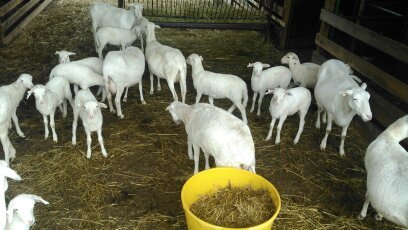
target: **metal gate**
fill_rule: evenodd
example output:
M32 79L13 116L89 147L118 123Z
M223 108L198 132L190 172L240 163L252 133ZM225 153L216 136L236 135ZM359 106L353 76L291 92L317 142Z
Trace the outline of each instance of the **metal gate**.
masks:
M233 29L239 29L262 30L267 20L266 0L127 0L127 3L144 3L144 7L143 14L151 20L160 22L161 25L172 27L216 28Z

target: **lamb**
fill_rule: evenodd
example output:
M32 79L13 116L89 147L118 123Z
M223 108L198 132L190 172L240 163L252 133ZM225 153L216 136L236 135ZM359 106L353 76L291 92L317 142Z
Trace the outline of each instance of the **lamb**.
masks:
M36 101L36 107L39 112L43 115L43 119L45 131L45 139L47 139L49 135L48 124L48 116L50 116L50 125L52 130L53 140L55 142L59 141L55 130L55 120L54 122L55 111L58 106L63 113L63 117L65 118L67 114L67 106L66 101L67 99L73 108L73 101L69 84L70 83L63 78L59 77L53 77L45 86L40 84L36 85L28 92L27 100L33 93ZM61 103L62 105L63 108L61 108Z
M186 81L187 66L186 61L183 55L180 50L167 46L161 44L156 40L154 28L161 28L150 21L147 27L147 35L145 56L147 61L150 74L150 94L153 94L153 75L156 75L158 79L158 92L161 89L160 84L160 78L166 79L174 100L178 102L178 98L174 88L174 82L180 82L181 91L182 97L182 101L184 104L187 90Z
M22 100L27 89L31 89L33 86L32 80L32 76L29 74L21 74L16 81L8 85L2 86L0 88L0 92L4 93L7 96L11 106L11 117L16 129L17 134L21 137L25 137L24 133L21 130L19 124L18 118L16 114L16 111L21 101Z
M99 29L98 30L95 35L98 53L100 59L103 59L103 55L102 52L106 44L116 45L118 46L120 45L122 50L123 50L127 47L131 46L136 39L140 38L142 42L143 40L141 37L140 27L137 26L130 30L129 30L112 27L103 27Z
M269 109L272 117L272 121L270 127L266 140L271 140L272 132L276 119L280 119L277 128L277 135L275 140L275 144L280 144L280 133L282 126L288 115L292 115L298 112L300 117L299 128L296 136L294 140L294 144L298 143L300 136L303 131L305 121L305 117L308 111L311 101L311 94L309 90L303 87L299 87L286 90L281 88L277 88L273 90L268 90L265 94L269 94L273 93L274 95L271 101Z
M2 230L6 228L7 220L6 209L5 192L8 188L8 185L7 178L10 178L14 180L20 181L21 177L17 174L18 173L10 168L9 168L8 164L6 161L0 160L0 229Z
M15 158L15 155L16 151L11 142L8 136L9 125L10 123L11 115L13 111L13 104L10 99L10 97L3 92L0 91L0 138L3 149L4 154L6 163L9 164L10 160Z
M365 201L359 219L365 218L370 201L372 206L377 212L376 220L380 220L384 217L394 223L408 228L408 198L407 194L408 188L408 152L398 143L408 137L408 115L405 115L393 123L368 146L365 158L365 165L367 173L367 191Z
M281 59L281 63L284 64L288 64L289 68L292 73L293 79L296 82L300 83L300 86L313 89L315 87L317 80L317 74L319 70L320 66L314 63L300 63L300 61L298 57L295 53L291 52L289 52Z
M249 127L242 121L224 110L208 104L200 103L191 106L180 102L174 101L166 109L171 115L174 122L178 123L183 122L188 136L188 153L191 160L193 157L192 146L194 149L194 159L195 165L194 174L198 173L198 167L200 148L203 150L206 160L206 169L209 168L208 158L210 154L214 157L216 166L220 167L224 166L240 168L255 173L255 151L254 144Z
M76 146L76 133L78 117L80 117L82 121L85 131L87 138L87 154L86 156L89 160L91 157L91 143L92 141L91 136L91 132L97 132L98 138L99 143L101 147L102 156L106 157L108 156L105 148L102 135L102 131L103 117L100 108L108 108L105 104L98 102L92 93L88 90L79 90L75 98L74 115L73 127L72 132L73 133L72 140L72 144Z
M7 223L6 230L28 230L35 223L35 219L33 211L35 203L40 202L46 205L50 204L41 197L36 195L30 194L19 194L10 201L8 206L7 213Z
M271 66L268 64L264 64L260 62L256 62L254 63L249 63L247 67L253 67L253 70L251 80L251 86L254 93L252 101L252 104L250 112L254 112L255 103L258 93L260 94L258 104L257 116L260 116L260 110L263 98L267 89L274 89L278 87L285 89L287 89L292 77L292 73L287 67L281 66L276 66L262 71L262 68L266 68Z
M210 104L213 105L213 98L227 98L233 102L233 104L228 111L230 114L236 107L240 110L244 123L247 123L247 119L245 110L248 100L247 86L245 82L240 78L234 75L228 74L221 74L208 71L204 70L202 63L203 58L196 54L191 54L185 61L192 66L192 75L194 87L197 90L196 103L199 103L202 94L208 95Z
M122 112L120 99L125 87L129 87L136 84L139 84L140 99L142 104L146 104L143 97L142 86L142 78L145 68L145 58L141 50L136 47L131 46L122 51L112 51L108 53L105 59L103 69L103 75L105 83L105 87L107 90L107 95L110 111L114 111L112 103L112 93L116 93L115 103L118 117L122 119L125 117Z
M320 113L324 110L327 114L327 122L326 133L320 145L321 151L326 148L327 139L330 132L333 120L338 125L342 127L341 142L339 150L340 156L345 156L344 143L347 132L347 129L350 124L353 117L357 114L366 122L372 119L372 115L369 103L370 94L364 90L368 87L364 82L360 87L349 74L348 70L344 68L345 64L338 60L329 60L321 65L318 75L318 80L315 88L314 93L318 107L318 115L315 127L320 128Z

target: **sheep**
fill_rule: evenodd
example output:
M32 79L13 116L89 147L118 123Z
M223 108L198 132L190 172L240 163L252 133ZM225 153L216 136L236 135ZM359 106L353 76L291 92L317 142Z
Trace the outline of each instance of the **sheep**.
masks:
M98 54L100 59L103 59L103 55L102 52L106 44L121 46L121 50L123 50L133 44L133 43L137 38L141 37L140 31L140 27L135 27L131 30L127 30L113 27L103 27L97 30L95 37L97 46Z
M9 168L8 162L1 160L0 161L0 229L2 230L6 228L7 220L5 195L5 191L8 189L8 185L7 178L10 178L14 180L19 181L21 180L21 178L17 173L16 171Z
M13 113L13 104L11 101L10 97L3 92L0 91L0 140L2 145L6 163L8 164L10 161L10 159L14 159L16 151L11 142L8 136L9 125L11 121L10 122L12 111Z
M281 63L284 64L288 64L294 81L300 83L301 88L302 87L309 88L313 89L315 87L317 80L317 74L319 70L320 66L314 63L300 63L300 61L298 57L295 53L291 52L289 52L281 59Z
M213 156L217 167L225 166L241 168L255 173L255 151L254 144L249 127L242 121L226 111L209 104L201 103L190 105L175 101L170 104L166 109L171 115L174 122L177 123L183 122L188 136L188 154L191 160L193 156L192 147L194 148L194 161L195 163L194 174L198 173L198 167L200 148L203 150L206 161L206 170L209 166L208 160L209 154Z
M105 59L103 69L103 76L105 83L105 87L107 90L107 95L110 111L114 111L112 103L112 93L116 93L115 103L117 111L117 116L123 120L124 116L122 112L120 99L125 87L129 87L136 84L139 84L140 99L142 104L146 104L143 97L142 86L142 78L145 68L145 58L141 50L136 47L131 46L122 51L112 51L108 53Z
M99 3L94 3L90 9L90 13L92 22L92 26L94 37L98 27L113 27L130 30L137 24L138 20L142 16L143 4L137 3L129 4L130 7L129 10L118 8L109 4L105 3L97 2ZM96 47L96 39L95 42L95 49Z
M329 60L322 64L318 74L318 80L315 88L314 93L318 107L318 114L315 127L320 128L320 113L324 110L327 114L327 122L326 133L320 145L321 151L326 148L327 139L330 132L333 120L338 125L342 127L341 142L339 150L340 156L345 156L344 143L347 132L347 129L350 124L353 117L357 114L366 122L372 119L372 115L369 103L370 94L364 90L368 87L364 82L360 87L349 74L348 70L344 68L344 63L339 63L339 60Z
M286 90L292 78L292 73L287 67L281 66L276 66L262 71L262 68L267 68L271 66L268 64L264 64L260 62L256 62L254 63L249 63L247 67L253 67L253 70L251 80L251 86L254 93L252 101L252 104L250 112L252 113L254 111L255 103L258 93L260 94L258 104L257 116L260 116L260 110L263 98L265 94L266 90L275 88L280 87Z
M298 143L300 136L303 131L305 121L305 117L308 111L311 101L311 94L309 90L303 87L299 87L286 90L281 88L277 88L273 90L268 90L265 94L275 94L271 100L269 110L272 116L272 120L268 134L265 140L271 140L272 132L276 119L280 119L277 128L277 135L275 140L275 144L280 144L280 132L283 124L288 115L292 115L298 112L300 117L299 128L296 136L294 140L294 144Z
M10 201L8 206L7 213L7 221L6 230L28 230L35 222L35 217L33 211L35 203L40 202L46 205L50 204L41 197L36 195L30 194L19 194Z
M102 131L103 117L100 108L108 108L105 104L98 102L92 93L88 90L80 90L75 97L74 105L74 116L72 134L73 132L72 140L72 144L76 146L76 133L78 117L80 117L82 121L87 138L87 153L86 155L87 159L91 159L91 143L92 141L91 136L91 132L97 132L98 138L99 143L101 147L102 156L106 157L108 156L104 144L102 135Z
M398 143L408 137L408 115L405 115L393 123L368 146L365 158L365 165L367 173L367 191L365 201L359 219L365 218L369 202L377 212L376 220L380 220L384 217L394 223L408 228L408 198L407 194L408 188L408 152Z
M16 114L16 111L21 101L22 100L27 89L33 88L32 77L30 74L21 74L16 81L8 85L2 86L0 88L0 92L2 92L7 96L11 106L11 117L16 129L17 134L21 137L25 137L24 133L21 130L19 124L18 118Z
M50 125L52 130L53 140L55 142L59 141L55 130L55 120L54 122L55 111L58 106L63 113L63 117L65 118L67 114L67 107L66 100L68 100L72 108L73 106L73 101L70 89L69 82L63 78L59 77L53 77L45 86L40 84L36 85L28 92L27 100L33 93L36 101L36 107L39 112L43 115L43 119L45 132L44 138L47 139L49 135L48 124L48 116L50 116ZM62 105L63 108L61 108L61 103Z
M244 123L247 123L247 119L245 110L248 100L247 86L245 82L240 78L234 75L228 74L221 74L208 71L204 70L202 63L203 58L196 54L192 54L186 59L186 63L192 65L192 75L194 87L197 91L196 104L199 103L202 94L208 95L210 104L213 105L213 98L227 98L233 102L233 105L229 108L228 112L231 113L236 107L240 110Z
M146 50L145 51L146 60L148 64L148 68L150 73L150 94L154 94L153 85L153 75L156 75L158 79L158 92L161 89L160 84L160 78L166 79L174 100L178 102L178 98L174 88L174 82L180 82L180 85L182 97L182 101L184 104L187 90L186 82L186 78L187 66L186 61L183 55L180 50L167 46L161 44L156 40L154 28L160 28L160 27L149 21L147 28Z

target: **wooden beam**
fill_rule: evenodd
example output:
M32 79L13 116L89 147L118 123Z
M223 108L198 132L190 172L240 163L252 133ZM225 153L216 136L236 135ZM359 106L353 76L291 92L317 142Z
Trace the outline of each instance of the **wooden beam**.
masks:
M292 5L294 0L284 0L284 9L282 21L284 26L282 30L281 31L280 35L279 48L282 49L286 49L287 43L288 45L288 41L290 30L290 23L292 16L292 11L293 5Z
M16 22L25 14L35 5L41 0L32 0L28 2L25 5L19 9L3 22L3 30L7 30Z
M8 44L9 43L16 37L34 17L40 13L52 0L44 0L44 2L43 2L32 12L17 26L11 32L5 36L3 40L4 44Z
M328 37L330 26L327 24L323 22L322 21L320 28L320 32L322 36ZM325 2L324 9L329 11L333 11L334 8L336 3L336 0L325 0Z
M356 24L341 17L333 13L326 10L322 9L320 17L321 20L326 23L367 44L397 59L407 64L408 62L408 46L379 34L366 28Z
M0 8L0 17L2 17L12 10L13 9L23 1L24 0L11 0Z
M347 63L354 69L386 90L401 99L404 103L408 103L408 86L404 83L385 72L379 68L368 62L337 44L323 36L317 33L316 40L316 44L334 56L343 61Z
M367 90L370 94L371 95L370 100L370 105L373 115L374 119L379 122L382 126L386 127L388 126L396 120L405 115L406 111L405 112L395 106L388 101L383 98L380 94L375 91L371 90L368 86Z

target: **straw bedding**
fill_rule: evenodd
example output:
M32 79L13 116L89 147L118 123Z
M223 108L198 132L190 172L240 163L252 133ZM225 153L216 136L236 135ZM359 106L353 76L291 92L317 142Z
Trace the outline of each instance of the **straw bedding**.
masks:
M143 78L143 90L147 105L141 105L137 87L130 88L128 102L122 104L125 119L121 120L107 110L103 110L104 120L103 134L109 158L103 158L95 135L93 135L92 156L91 160L85 159L86 143L83 128L79 125L76 146L71 145L72 110L64 120L58 112L56 118L56 128L59 139L58 143L53 143L51 138L45 141L41 114L35 108L34 99L24 100L17 111L22 129L27 137L22 139L16 135L14 128L10 130L10 138L17 150L17 159L10 164L24 179L20 182L11 182L6 197L7 201L19 193L33 193L41 196L50 202L49 206L38 204L35 209L36 223L33 229L182 229L186 228L180 197L181 186L193 173L193 163L187 156L187 139L183 125L174 124L165 109L172 99L166 83L162 81L162 91L149 95L148 73ZM340 158L338 152L340 128L334 128L329 138L327 151L320 151L319 143L324 134L324 130L316 130L313 125L317 110L312 106L306 118L306 124L299 143L295 147L292 143L298 127L298 116L288 117L281 132L281 144L277 146L271 141L264 141L270 122L268 108L270 97L266 97L263 103L261 117L251 114L247 106L248 118L256 149L256 171L275 185L282 196L282 209L274 225L278 229L391 229L396 227L385 220L377 224L372 217L374 213L370 207L368 217L362 221L356 219L364 200L366 175L363 164L365 150L372 138L360 123L356 117L349 128L345 146L346 157ZM32 73L34 84L45 83L51 68L57 64L55 51L64 49L78 53L72 60L95 56L88 12L90 1L71 1L66 0L52 2L9 47L0 47L0 84L9 84L22 73ZM245 68L249 62L259 61L276 65L285 53L274 49L271 43L266 43L258 32L176 29L160 29L155 37L162 43L179 48L186 57L193 52L204 56L204 68L217 72L231 73L241 77L250 85L251 69ZM189 69L187 103L194 103L195 95ZM215 105L228 109L230 102L226 100L216 100ZM304 51L300 59L306 61L310 58ZM205 168L201 159L200 169ZM239 112L235 111L235 115L240 117Z

